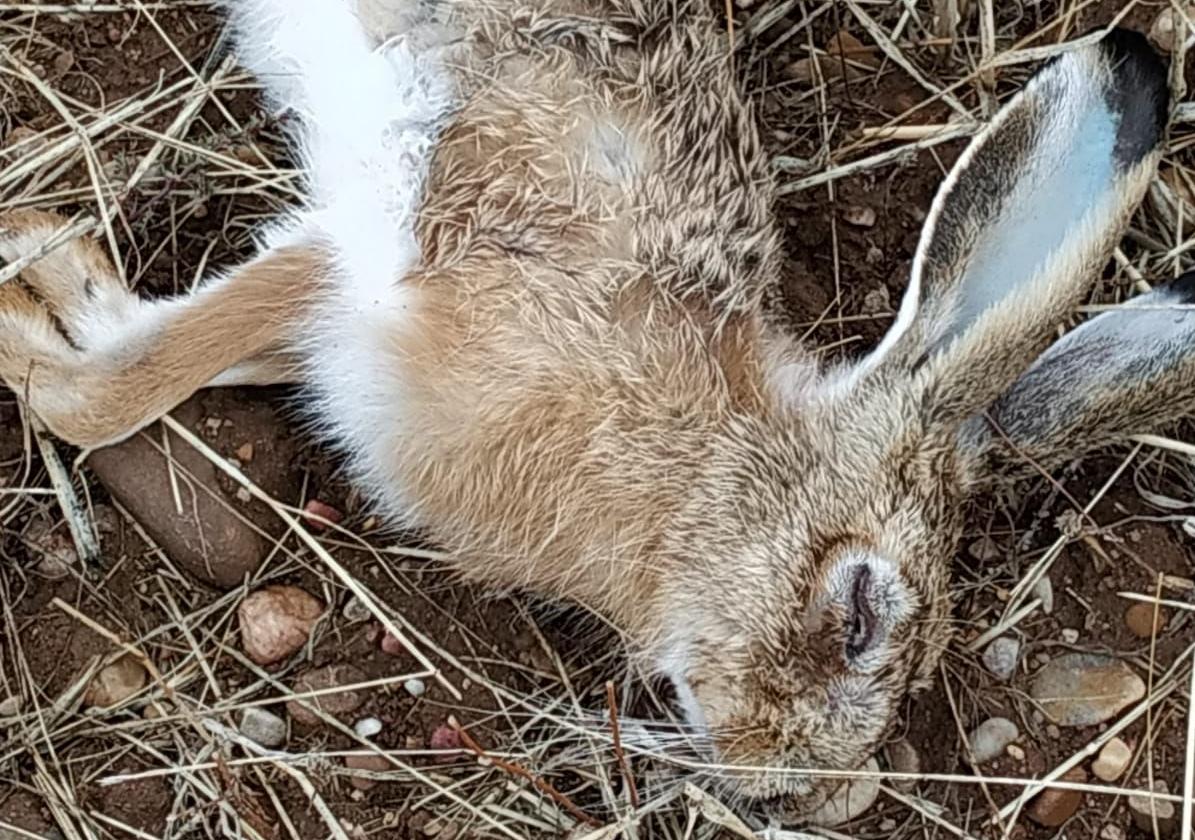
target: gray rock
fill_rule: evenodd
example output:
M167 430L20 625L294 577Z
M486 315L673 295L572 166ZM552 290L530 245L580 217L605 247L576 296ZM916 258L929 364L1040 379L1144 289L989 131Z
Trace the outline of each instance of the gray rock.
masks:
M1054 609L1054 593L1052 583L1048 575L1043 575L1034 585L1031 591L1032 596L1041 601L1041 608L1044 613L1048 615L1053 613Z
M879 796L880 780L875 776L853 778L838 788L809 818L812 823L828 828L842 825L860 817L873 806ZM879 767L877 760L873 757L860 769L865 772L878 773Z
M1020 735L1017 725L1007 718L997 717L985 720L968 735L972 756L976 766L993 760L1003 754L1007 746L1014 742Z
M250 707L243 710L240 717L240 733L263 747L272 748L278 747L285 743L287 736L287 724L283 719L264 709L256 707Z
M1049 718L1057 725L1070 727L1093 726L1111 719L1126 707L1142 699L1146 691L1145 683L1128 665L1111 657L1091 654L1071 653L1052 660L1035 675L1030 687L1030 694Z
M921 765L920 756L917 748L906 739L901 739L886 745L886 751L889 767L893 772L911 775L921 773ZM891 781L892 786L899 790L908 792L915 788L917 783L916 779L895 779Z
M1128 797L1127 801L1133 822L1138 829L1150 837L1155 837L1155 823L1157 828L1156 836L1163 838L1177 834L1177 815L1174 803L1138 794ZM1158 779L1154 784L1154 793L1168 793L1168 787L1164 781Z
M1006 682L1012 678L1016 671L1018 663L1021 644L1017 638L1012 636L1002 636L989 643L982 656L983 665L998 679Z

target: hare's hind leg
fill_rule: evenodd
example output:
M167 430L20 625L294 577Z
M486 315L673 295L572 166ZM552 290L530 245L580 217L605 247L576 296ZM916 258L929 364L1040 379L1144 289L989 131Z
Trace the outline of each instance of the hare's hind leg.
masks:
M328 265L322 250L300 244L277 248L180 298L146 302L128 291L97 244L81 238L49 251L0 288L0 379L22 397L51 430L69 442L88 447L115 442L149 423L205 385L273 382L284 375L285 353L299 325L304 322ZM36 253L64 224L53 214L25 212L0 217L0 265Z

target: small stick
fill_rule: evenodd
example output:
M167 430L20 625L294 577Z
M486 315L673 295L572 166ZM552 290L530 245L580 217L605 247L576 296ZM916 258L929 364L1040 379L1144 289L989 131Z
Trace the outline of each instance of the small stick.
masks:
M636 809L640 808L640 800L632 772L626 755L622 747L621 740L617 701L613 681L607 681L605 685L611 725L614 751L629 791L632 807Z
M474 752L478 757L511 774L525 779L530 782L539 790L550 797L569 812L573 817L593 827L601 827L602 823L579 807L570 799L545 780L537 776L529 770L514 762L488 754L468 733L455 718L450 717L449 722L467 748Z

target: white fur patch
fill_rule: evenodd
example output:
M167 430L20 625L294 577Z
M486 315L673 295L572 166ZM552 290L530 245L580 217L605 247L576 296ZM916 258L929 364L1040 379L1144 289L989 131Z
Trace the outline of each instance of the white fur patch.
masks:
M434 146L452 104L452 81L433 48L418 48L402 34L374 48L350 0L229 0L243 62L260 77L272 102L299 118L294 138L307 172L310 208L270 233L271 245L301 237L320 241L334 253L337 267L299 348L306 359L305 381L311 386L317 429L341 442L349 453L357 476L392 515L404 510L394 464L404 397L398 366L387 343L411 315L411 292L401 281L421 260L414 229ZM394 13L410 13L417 5L414 0Z

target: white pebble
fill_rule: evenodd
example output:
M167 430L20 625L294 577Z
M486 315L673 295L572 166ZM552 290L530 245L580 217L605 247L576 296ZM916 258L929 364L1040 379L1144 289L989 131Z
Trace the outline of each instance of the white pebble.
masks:
M1006 747L1014 742L1019 736L1018 728L1012 721L1005 718L997 717L986 720L973 730L968 737L975 765L983 764L994 759L1004 753Z
M1053 613L1054 609L1054 595L1051 579L1047 576L1043 576L1034 585L1032 591L1033 596L1037 598L1041 601L1041 608L1044 613L1048 615Z
M405 681L403 684L404 689L413 697L421 697L426 691L426 684L421 680L416 678L412 678Z
M381 732L383 728L382 722L378 719L374 717L367 717L356 722L354 729L357 735L363 738L372 738Z
M20 697L14 695L7 698L0 702L0 718L14 717L19 713L21 706L21 701Z
M1077 643L1079 639L1079 631L1072 628L1066 628L1061 631L1061 637L1064 642L1072 645Z

